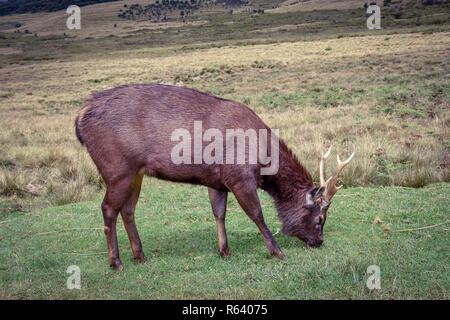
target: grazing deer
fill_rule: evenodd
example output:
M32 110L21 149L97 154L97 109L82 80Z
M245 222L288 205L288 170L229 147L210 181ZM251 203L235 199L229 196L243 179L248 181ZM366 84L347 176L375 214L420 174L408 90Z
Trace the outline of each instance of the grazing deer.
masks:
M273 197L285 234L299 238L311 247L321 246L323 239L323 227L326 220L326 213L332 198L339 189L336 185L338 174L350 161L355 153L342 163L338 157L338 165L332 177L326 181L324 177L324 163L331 151L331 146L320 162L320 186L315 186L310 175L281 139L277 147L270 146L272 155L277 152L278 168L271 174L261 174L261 170L269 165L260 161L255 163L233 164L225 161L216 163L175 163L171 157L176 142L173 138L173 132L180 128L193 133L195 122L201 121L204 133L207 128L215 128L216 132L224 133L226 129L265 130L272 139L276 136L253 111L241 103L223 99L191 89L157 84L122 85L102 92L94 93L90 99L86 100L75 121L76 134L80 142L85 145L106 184L106 194L101 206L104 219L104 231L107 239L109 262L114 269L122 269L116 231L116 221L120 211L130 242L134 257L139 263L146 260L135 223L134 212L139 197L143 176L147 175L176 182L185 182L207 186L212 209L217 225L219 253L226 258L229 252L225 227L226 206L228 193L232 192L240 205L249 217L258 227L271 254L279 258L285 257L264 221L260 203L257 193L258 188L265 190ZM251 146L243 149L247 156L251 150Z

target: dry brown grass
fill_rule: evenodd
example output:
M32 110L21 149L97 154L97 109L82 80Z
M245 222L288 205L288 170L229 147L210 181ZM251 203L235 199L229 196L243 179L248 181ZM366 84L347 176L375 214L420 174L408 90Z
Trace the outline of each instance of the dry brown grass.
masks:
M278 12L276 13L284 12L301 11L324 10L338 10L353 9L362 8L364 4L364 1L356 0L348 0L344 1L340 0L311 0L306 2L295 0L289 0L282 3L278 8L267 10L269 12ZM370 2L375 2L379 5L382 6L383 1L377 0L379 1L367 1Z
M75 115L83 100L92 92L128 83L173 82L177 79L187 77L185 85L240 101L250 105L271 127L280 129L280 133L317 180L319 154L331 143L343 156L356 149L356 158L343 174L342 180L347 185L395 185L418 186L437 181L449 181L449 126L448 101L441 101L431 117L403 117L376 111L380 99L375 92L382 84L389 86L382 78L392 77L406 80L407 84L395 84L400 89L409 89L426 103L428 98L415 91L415 79L421 79L418 84L448 84L450 38L448 33L433 34L410 34L383 36L372 36L299 42L189 50L174 50L180 48L151 48L111 52L106 55L89 54L70 62L53 62L34 64L26 66L14 65L3 68L0 77L1 142L0 159L0 187L3 199L31 199L40 206L50 203L61 204L91 198L103 185L87 153L75 138L73 123ZM337 86L351 90L361 88L366 91L357 99L352 95L334 105L321 105L323 97L314 102L300 98L272 107L266 103L267 96L295 94L306 95ZM207 72L200 76L202 68L213 68L218 72ZM329 161L330 171L335 164Z

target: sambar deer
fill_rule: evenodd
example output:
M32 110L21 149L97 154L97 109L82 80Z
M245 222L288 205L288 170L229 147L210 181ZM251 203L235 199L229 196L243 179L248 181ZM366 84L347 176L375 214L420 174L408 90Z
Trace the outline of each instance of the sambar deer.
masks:
M224 161L174 163L172 155L176 142L172 133L181 128L192 133L195 129L195 122L201 121L203 134L207 128L215 128L215 132L222 133L229 129L250 130L266 130L269 137L274 138L275 134L256 114L245 105L191 89L159 84L137 84L121 86L93 94L84 104L75 121L76 134L80 142L85 145L106 184L106 194L101 206L104 219L104 231L107 241L110 266L119 270L123 268L119 255L116 227L116 220L120 211L130 241L134 258L141 263L146 260L135 223L134 213L144 175L177 182L183 182L207 186L212 209L217 225L219 253L225 257L229 256L225 222L227 195L232 192L242 208L259 229L271 254L279 258L285 257L265 223L257 191L258 187L266 191L274 198L279 217L283 224L282 230L287 235L297 237L311 247L321 246L323 239L323 229L331 199L340 187L336 187L337 177L342 168L350 162L354 153L345 162L338 161L338 165L332 177L326 181L324 177L324 163L331 150L322 155L320 163L320 186L315 186L311 176L281 139L276 147L270 146L268 154L277 153L278 167L272 174L261 174L261 169L268 167L269 163L260 161L234 164L227 161L222 151ZM252 147L246 145L243 152L248 157ZM203 138L200 143L203 149L207 139ZM189 160L196 155L188 155Z

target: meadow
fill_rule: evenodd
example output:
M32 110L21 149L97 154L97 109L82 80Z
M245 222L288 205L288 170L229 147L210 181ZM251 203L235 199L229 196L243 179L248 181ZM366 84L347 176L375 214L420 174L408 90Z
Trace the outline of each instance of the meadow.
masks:
M258 16L244 10L229 15L222 8L218 13L204 12L186 22L176 19L160 24L120 20L116 14L124 1L87 6L82 29L69 31L65 27L65 12L28 14L0 17L0 277L0 298L49 299L71 298L281 298L448 299L448 216L450 180L449 95L450 31L445 7L423 9L421 25L416 24L418 9L410 8L400 20L388 13L386 29L369 31L365 26L364 10L351 5L333 11L317 0L317 10L285 10L284 5L272 10L265 1L259 1L267 13ZM73 124L77 111L91 92L107 89L125 83L168 83L197 89L247 104L271 127L275 128L318 182L318 165L321 154L330 143L344 157L355 150L355 160L341 173L341 182L347 187L336 196L325 230L325 246L316 250L307 249L300 242L280 234L275 237L289 259L282 261L269 258L258 230L231 198L227 222L232 258L225 260L217 256L215 227L205 188L171 184L153 179L144 179L143 193L137 209L137 224L149 261L141 266L132 262L125 233L119 226L119 240L125 271L117 274L108 268L100 204L105 186L86 150L76 140ZM73 264L81 266L83 290L70 292L65 286L66 268ZM378 264L382 271L382 289L371 291L365 287L366 267ZM280 226L268 195L262 193L263 207L269 228L274 232ZM393 231L441 224L433 228L399 232ZM20 21L22 33L13 32ZM330 160L329 174L334 165Z
M2 231L0 262L0 297L12 299L266 299L449 299L449 259L448 225L442 224L431 229L404 230L443 223L448 217L448 185L442 183L428 186L422 189L392 187L386 188L354 188L341 191L336 195L327 220L324 245L318 249L308 249L296 239L288 238L280 233L274 236L288 258L281 261L270 256L255 225L243 212L233 197L228 201L227 228L231 257L224 259L218 254L215 221L211 212L206 188L169 184L145 189L138 204L136 221L148 260L143 264L136 263L133 258L126 233L119 218L118 236L124 270L119 273L110 269L102 226L103 219L99 210L100 197L94 201L48 208L37 212L24 213L0 224ZM261 193L262 206L267 224L274 232L281 227L268 194ZM68 275L65 270L72 265L79 266L81 273L81 290L69 290L66 285ZM372 265L380 266L381 290L369 290L366 285L369 275L366 269Z

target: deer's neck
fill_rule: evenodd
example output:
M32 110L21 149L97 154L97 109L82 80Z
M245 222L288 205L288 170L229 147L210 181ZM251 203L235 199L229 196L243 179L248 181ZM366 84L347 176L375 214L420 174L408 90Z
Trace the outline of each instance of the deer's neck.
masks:
M314 185L311 176L307 170L302 166L293 153L285 144L282 140L280 140L279 171L274 175L263 176L263 182L262 189L268 192L274 199L278 207L283 207L289 204L296 205L300 197L299 196L303 194Z

